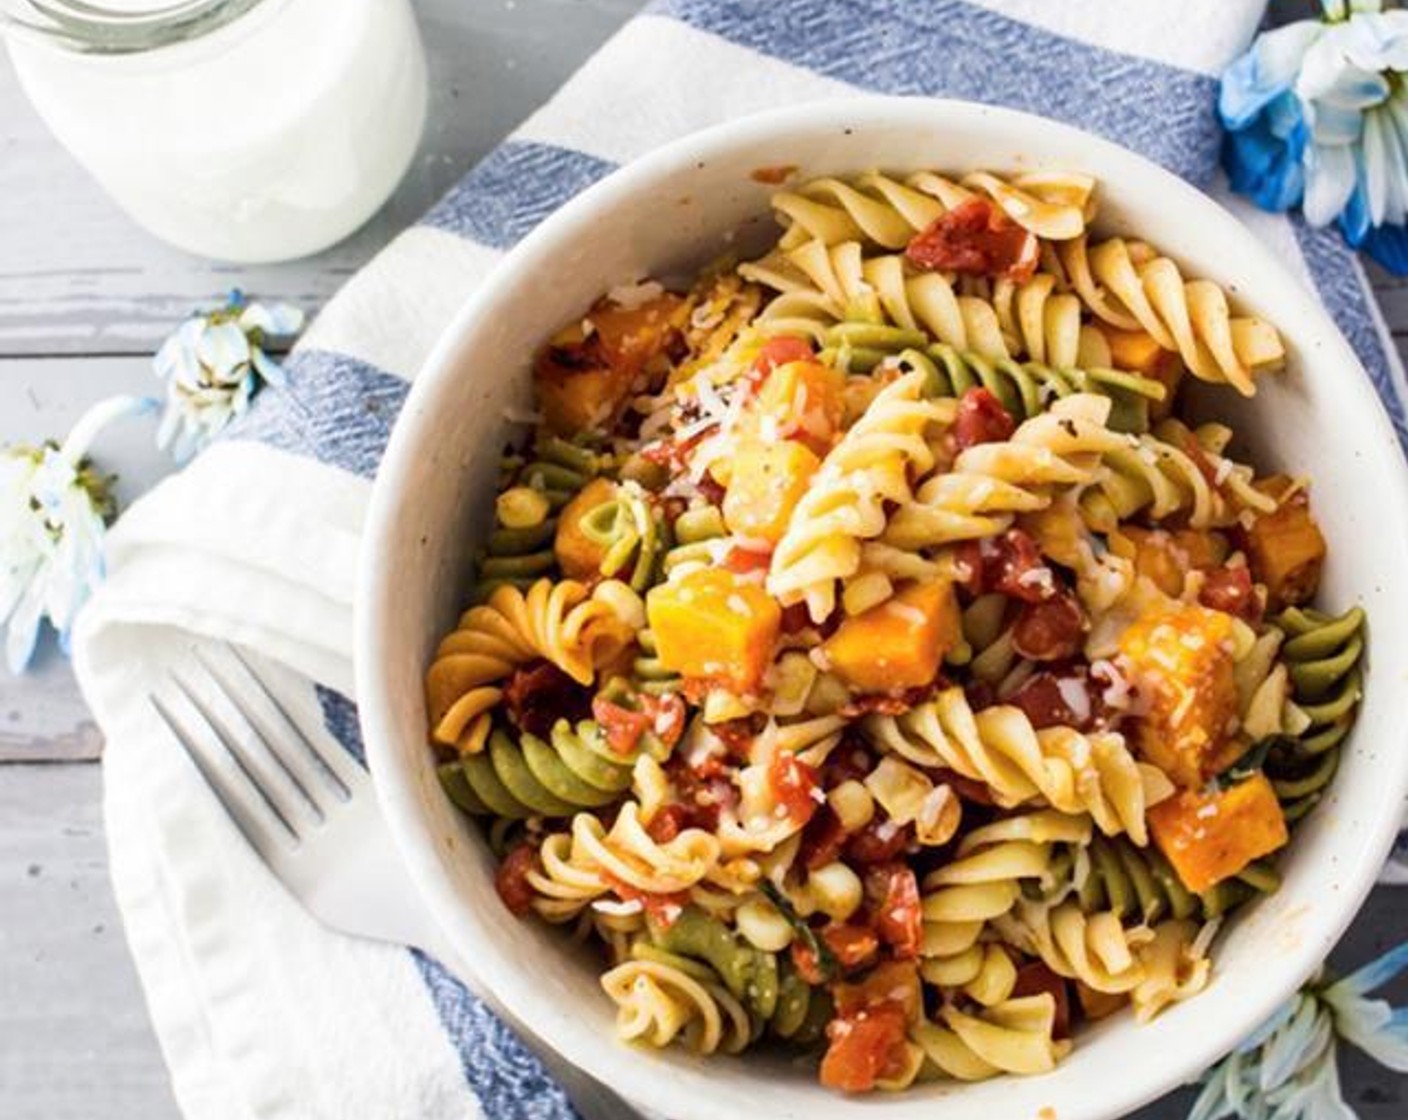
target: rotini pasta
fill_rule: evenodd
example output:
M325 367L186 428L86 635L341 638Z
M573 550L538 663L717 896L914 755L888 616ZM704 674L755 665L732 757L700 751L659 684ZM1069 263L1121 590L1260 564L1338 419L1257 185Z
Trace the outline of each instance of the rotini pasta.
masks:
M1284 362L1285 352L1277 331L1261 319L1232 316L1226 293L1210 280L1186 280L1175 263L1146 245L1114 238L1089 246L1083 237L1065 242L1058 250L1069 282L1095 317L1120 329L1147 331L1165 350L1178 353L1190 372L1202 380L1230 385L1245 395L1253 395L1255 375L1276 369Z
M797 506L771 559L767 583L769 592L785 604L805 602L813 621L821 622L835 610L835 582L858 572L861 561L861 542L881 536L886 530L885 502L909 502L913 477L929 472L935 462L929 442L930 429L944 423L953 412L923 398L923 375L917 372L904 376L885 388L824 461L811 488Z
M879 747L920 765L950 769L967 779L984 783L997 803L1009 807L1040 800L1065 813L1087 813L1107 836L1127 832L1138 845L1146 844L1145 809L1151 791L1160 792L1167 786L1147 765L1136 762L1120 735L1112 733L1084 735L1068 727L1037 729L1019 708L1001 705L974 712L960 688L950 688L899 717L872 715L865 720L865 733Z
M1313 607L1326 550L1304 479L1258 472L1229 456L1230 427L1189 420L1191 376L1205 417L1229 389L1246 394L1286 357L1277 331L1143 242L1100 234L1094 181L1079 173L876 173L802 183L773 198L782 233L757 260L717 262L683 292L643 280L613 290L548 339L532 365L542 419L526 453L505 458L493 526L464 611L426 669L428 726L445 795L482 827L499 866L494 885L512 912L559 926L565 944L609 962L601 983L625 1040L710 1055L778 1045L819 1060L820 1081L842 1092L901 1091L918 1081L1043 1074L1080 1041L1071 1008L1144 1020L1212 984L1213 943L1222 921L1279 886L1276 854L1331 782L1364 689L1364 612L1332 616Z
M1078 486L1091 481L1101 456L1127 447L1127 439L1104 426L1109 413L1109 400L1089 393L1061 398L1048 411L1023 422L1009 440L971 446L956 458L952 469L926 480L890 519L882 535L886 542L900 548L918 549L996 535L1009 526L1015 514L1044 508L1050 502L1050 488Z

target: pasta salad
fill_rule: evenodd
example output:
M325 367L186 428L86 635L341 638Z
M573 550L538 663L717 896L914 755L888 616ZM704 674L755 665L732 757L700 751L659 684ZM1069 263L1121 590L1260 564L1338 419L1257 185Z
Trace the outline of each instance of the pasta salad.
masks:
M900 1090L919 1080L1043 1073L1068 1053L1079 1024L1128 1008L1142 1021L1209 984L1213 938L1224 915L1278 884L1274 857L1329 784L1360 698L1363 612L1325 613L1314 606L1326 546L1303 477L1262 473L1233 456L1228 426L1189 419L1183 389L1194 381L1247 396L1286 359L1278 331L1144 241L1095 234L1096 182L1074 173L925 173L816 179L774 195L781 236L760 259L718 263L683 285L638 281L611 291L549 339L535 357L533 433L509 450L468 608L438 647L425 678L430 730L447 796L486 825L502 900L516 914L566 926L601 962L624 1039L709 1053L773 1045L819 1056L819 1080L839 1091Z

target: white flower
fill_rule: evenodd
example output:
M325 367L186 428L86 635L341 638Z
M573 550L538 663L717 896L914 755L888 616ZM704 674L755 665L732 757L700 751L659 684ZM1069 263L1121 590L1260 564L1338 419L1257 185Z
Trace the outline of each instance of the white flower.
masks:
M20 673L32 657L42 620L49 620L65 646L74 617L103 575L102 545L106 525L114 513L110 479L98 474L86 459L86 450L97 433L115 418L147 410L153 402L118 396L101 402L84 415L61 446L51 442L38 447L15 447L0 451L0 623L6 624L5 656L10 672Z
M250 399L264 382L282 386L286 381L283 369L263 349L270 340L285 344L302 329L303 313L289 305L249 303L235 290L225 306L188 318L163 344L153 360L157 374L166 384L166 407L156 436L159 448L170 447L177 462L185 462L248 408Z
M1407 942L1341 980L1329 983L1323 975L1316 978L1241 1045L1204 1075L1203 1089L1189 1114L1189 1120L1223 1120L1226 1116L1247 1120L1355 1120L1355 1113L1342 1097L1337 1064L1337 1039L1344 1039L1391 1069L1408 1073L1408 1008L1392 1009L1386 1001L1365 999L1365 994L1387 982L1408 966Z

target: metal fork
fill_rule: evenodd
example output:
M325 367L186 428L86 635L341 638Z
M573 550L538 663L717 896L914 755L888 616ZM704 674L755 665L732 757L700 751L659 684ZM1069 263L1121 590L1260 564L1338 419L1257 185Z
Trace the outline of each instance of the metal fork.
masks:
M365 769L340 745L319 746L330 737L281 696L270 675L232 645L192 647L193 664L187 671L171 671L169 693L148 699L253 849L300 902L327 926L360 936L413 946L445 956L437 931L400 863Z
M305 908L330 927L348 934L420 948L447 965L502 1018L515 1022L480 985L471 981L459 958L442 939L399 860L365 769L341 745L319 746L330 738L320 720L301 714L274 683L274 676L233 645L191 646L192 659L198 670L171 671L166 695L150 694L149 701L253 849ZM565 1089L584 1120L645 1120L618 1097L541 1045L532 1046ZM531 1046L531 1036L516 1024Z

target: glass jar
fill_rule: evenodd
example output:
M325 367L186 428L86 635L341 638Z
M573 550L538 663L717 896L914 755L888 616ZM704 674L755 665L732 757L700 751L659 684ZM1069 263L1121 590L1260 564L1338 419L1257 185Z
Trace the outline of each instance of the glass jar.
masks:
M265 262L307 256L347 236L387 199L415 155L428 105L424 53L409 0L2 0L7 46L20 82L51 131L135 220L156 236L200 256L240 262Z

